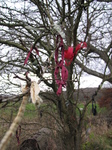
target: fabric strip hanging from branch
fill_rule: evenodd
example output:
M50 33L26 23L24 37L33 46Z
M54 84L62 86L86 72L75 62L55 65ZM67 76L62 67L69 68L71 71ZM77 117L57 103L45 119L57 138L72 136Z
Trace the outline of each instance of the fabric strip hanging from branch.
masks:
M63 40L61 36L62 35L57 35L56 43L57 47L55 53L55 57L56 67L54 73L55 79L58 86L57 95L59 96L60 95L62 91L62 87L65 87L66 85L66 84L68 77L68 71L64 65L64 47ZM58 59L59 51L61 48L61 59L59 62ZM57 76L60 74L58 73L62 73L61 74L61 76L59 80ZM61 72L60 71L61 69Z
M73 47L68 47L68 50L65 50L64 53L65 65L68 66L70 65L73 60L73 58L77 55L78 51L80 51L82 49L87 48L87 43L85 42L81 42L81 43L77 45L74 52L73 51Z

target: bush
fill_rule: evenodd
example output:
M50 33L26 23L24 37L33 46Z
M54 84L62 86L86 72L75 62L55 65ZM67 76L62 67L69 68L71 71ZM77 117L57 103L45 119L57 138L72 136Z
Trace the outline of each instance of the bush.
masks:
M111 109L112 107L112 88L107 88L102 90L103 95L98 101L100 107L106 107L107 109Z
M83 145L82 150L104 150L104 147L99 143L95 141L96 142L87 142L84 144Z

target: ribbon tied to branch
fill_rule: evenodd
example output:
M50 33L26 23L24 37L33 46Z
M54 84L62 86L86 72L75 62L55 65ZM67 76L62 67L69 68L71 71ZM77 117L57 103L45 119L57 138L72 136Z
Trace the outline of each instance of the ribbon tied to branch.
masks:
M77 55L78 51L80 51L82 49L87 48L87 43L86 42L82 42L80 43L76 46L75 51L73 51L73 47L69 47L67 48L69 49L64 51L65 65L68 66L70 65L76 55Z
M30 55L33 50L34 48L37 54L38 56L39 54L39 52L37 48L36 47L32 48L34 47L32 46L24 62L24 65L27 64L28 58L29 60Z
M56 82L56 83L58 86L57 95L59 96L60 95L62 91L62 87L65 87L66 85L67 80L68 76L68 71L64 65L64 46L62 37L59 35L58 34L56 42L57 46L55 53L55 57L56 67L54 73L55 78ZM58 63L58 54L61 47L61 59ZM60 79L58 79L58 77L56 76L60 75ZM61 69L61 73L60 71Z

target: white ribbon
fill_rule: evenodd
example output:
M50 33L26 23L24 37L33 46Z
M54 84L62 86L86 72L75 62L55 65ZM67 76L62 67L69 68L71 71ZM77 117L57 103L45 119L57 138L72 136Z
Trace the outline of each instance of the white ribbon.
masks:
M32 103L36 105L37 105L41 106L39 105L44 101L39 97L38 93L39 95L40 90L39 86L35 81L31 83L30 91L31 95Z

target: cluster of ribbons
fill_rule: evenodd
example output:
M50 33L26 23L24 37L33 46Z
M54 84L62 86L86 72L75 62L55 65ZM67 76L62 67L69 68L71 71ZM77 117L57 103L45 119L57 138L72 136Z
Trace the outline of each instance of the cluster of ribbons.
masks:
M66 85L67 80L68 76L68 71L64 65L64 45L62 37L59 35L57 35L56 43L57 47L55 53L55 57L56 67L54 72L54 76L55 76L56 83L58 86L57 95L60 95L62 91L62 87L65 87ZM59 62L58 59L59 51L61 48L61 59ZM60 75L60 79L59 80L57 76L59 75L60 74ZM61 75L60 72L60 71L61 69Z
M55 57L56 67L54 73L55 78L56 82L56 83L58 86L57 95L60 95L62 91L62 87L65 87L66 85L67 80L68 76L68 71L64 65L64 58L65 60L65 65L68 66L70 65L74 58L77 54L79 50L87 47L87 46L86 42L82 42L76 46L75 50L74 52L73 47L68 47L68 50L64 50L64 45L63 40L61 36L62 35L57 35L56 43L57 47L55 51ZM37 48L32 46L24 62L24 65L28 63L27 62L33 49L35 49L35 50L38 56L39 54L39 52ZM59 62L58 59L59 51L61 48L61 59ZM57 77L60 75L60 78Z
M81 43L77 45L74 52L73 51L73 47L68 47L68 50L65 50L64 53L65 62L66 66L69 66L73 60L73 58L77 55L78 51L84 48L87 48L87 43L85 42L81 42Z

